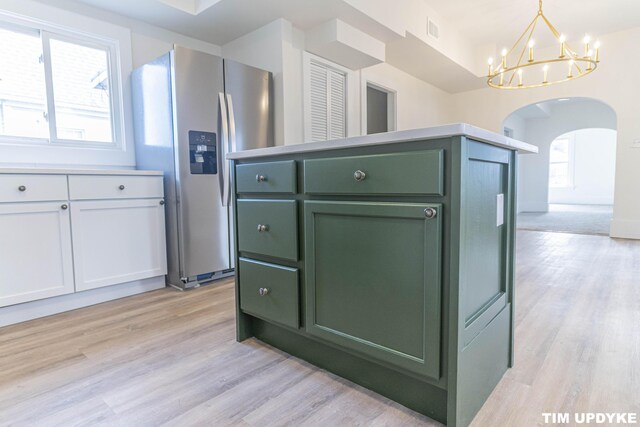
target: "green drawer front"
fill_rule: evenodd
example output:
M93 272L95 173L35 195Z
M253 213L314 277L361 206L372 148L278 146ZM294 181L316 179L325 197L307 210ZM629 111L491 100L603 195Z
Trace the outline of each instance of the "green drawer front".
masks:
M239 263L240 306L243 311L251 315L292 327L299 328L299 303L298 280L298 269L281 266L257 261L244 258L240 258Z
M298 260L297 211L296 201L292 200L250 200L245 199L237 201L238 239L238 250L275 257L294 261ZM259 226L264 226L260 232Z
M325 159L305 160L304 165L304 191L308 194L355 194L394 195L398 194L411 195L443 195L443 150L429 150L424 151L377 155Z
M279 161L275 162L236 165L236 183L238 193L281 193L292 194L296 193L296 166L295 161Z

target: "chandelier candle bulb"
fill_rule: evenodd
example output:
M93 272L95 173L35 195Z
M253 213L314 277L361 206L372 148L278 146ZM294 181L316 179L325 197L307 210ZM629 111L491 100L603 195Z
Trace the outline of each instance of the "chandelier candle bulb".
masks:
M504 72L501 68L500 73L500 75L499 86L503 86L504 82Z
M570 60L569 63L567 78L571 78L573 77L572 72L573 70L574 60Z
M587 59L591 59L592 55L593 55L593 51L591 50L590 49L587 53ZM592 70L592 62L590 61L589 60L587 69L588 71Z
M507 60L508 50L505 48L503 48L501 52L502 58L501 67L503 70L507 68Z
M523 86L523 69L518 69L518 76L519 82L518 86Z
M533 48L535 44L534 40L530 40L528 44L529 48L529 58L528 62L534 62L533 55Z
M589 57L590 45L590 40L591 40L589 35L585 35L584 40L585 48L584 53L585 51L585 58Z
M560 45L560 54L559 58L564 58L565 56L565 50L566 44L565 46L566 39L565 35L560 35L559 39Z
M599 49L601 44L600 41L596 41L594 45L595 51L595 55L594 59L596 63L599 63Z
M490 78L493 74L493 59L491 56L488 60L488 74Z
M543 84L547 84L548 82L548 73L549 67L548 65L544 65L543 70Z

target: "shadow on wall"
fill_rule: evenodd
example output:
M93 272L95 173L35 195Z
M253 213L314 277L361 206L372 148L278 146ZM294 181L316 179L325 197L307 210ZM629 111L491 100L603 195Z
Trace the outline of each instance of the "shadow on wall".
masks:
M519 109L510 114L502 123L506 133L510 133L513 138L525 141L539 147L539 155L519 155L518 196L518 212L549 212L550 187L550 150L552 142L561 136L576 131L586 129L606 129L616 131L617 127L617 117L615 111L608 105L601 101L590 98L560 98L532 104Z

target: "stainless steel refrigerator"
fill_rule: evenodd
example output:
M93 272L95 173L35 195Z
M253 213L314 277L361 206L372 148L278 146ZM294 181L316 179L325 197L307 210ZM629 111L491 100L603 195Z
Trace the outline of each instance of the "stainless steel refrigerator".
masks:
M233 225L231 178L229 163L225 158L226 152L273 146L273 122L272 77L271 73L212 55L176 46L171 52L135 70L132 75L132 84L136 154L138 169L164 170L167 228L168 284L185 289L232 273L234 268Z

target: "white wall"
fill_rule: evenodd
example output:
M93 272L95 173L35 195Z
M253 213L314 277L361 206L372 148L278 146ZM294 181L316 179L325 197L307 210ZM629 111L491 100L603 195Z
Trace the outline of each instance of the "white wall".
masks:
M120 54L121 68L121 78L123 89L123 117L125 129L125 138L122 149L109 150L105 149L77 148L44 146L0 145L0 165L11 166L101 168L135 168L135 157L131 103L130 74L132 69L169 51L174 43L220 55L220 47L184 36L169 31L69 0L0 0L0 12L15 14L76 31L97 35L117 41Z
M617 123L618 137L616 159L616 182L614 202L614 218L612 222L611 235L615 237L640 238L640 197L637 197L637 182L640 182L640 149L632 147L632 141L640 138L640 123L637 105L640 93L636 70L640 67L640 56L628 54L637 51L640 40L640 28L633 29L602 36L601 62L595 72L583 78L557 85L528 90L514 91L502 91L488 88L454 95L455 105L455 120L466 122L494 131L500 131L503 120L512 112L526 105L550 99L569 97L589 97L600 100L611 106L617 115ZM557 48L552 48L546 52L552 56ZM595 127L588 124L583 127Z
M616 129L616 113L607 105L597 100L579 99L563 102L550 101L544 105L549 114L548 116L525 119L520 119L519 123L514 121L514 116L519 116L517 112L506 120L514 127L519 134L515 137L540 147L537 155L524 154L519 156L518 191L518 212L548 212L549 196L549 167L550 145L554 139L563 134L576 130L590 128Z
M585 129L573 133L574 145L574 171L573 186L569 188L550 188L549 198L551 203L580 204L591 204L612 205L614 201L616 153L616 132L608 129Z
M562 188L549 188L549 202L564 204L589 204L608 205L613 204L614 194L615 170L616 131L608 129L584 129L562 135L558 138L566 138L572 141L573 153L570 153L573 164L573 182L570 187Z
M366 92L366 86L367 82L373 83L396 93L396 130L402 130L439 125L451 122L453 113L453 100L451 95L388 64L384 63L360 70L361 85L360 90ZM360 120L366 120L366 101L362 96L359 104L363 112ZM361 126L364 130L364 122Z

